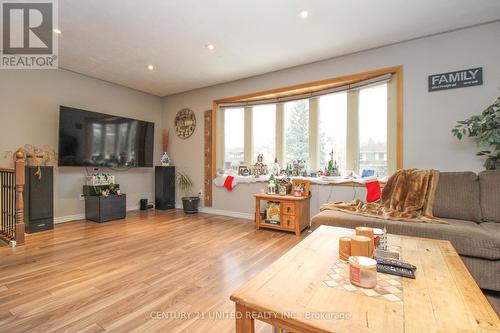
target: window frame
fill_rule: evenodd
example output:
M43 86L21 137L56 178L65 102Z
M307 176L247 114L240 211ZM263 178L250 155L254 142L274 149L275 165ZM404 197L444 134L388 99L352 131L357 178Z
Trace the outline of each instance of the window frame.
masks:
M388 86L388 125L387 129L388 143L388 170L394 171L403 167L403 66L396 66L323 80L243 95L214 100L212 111L213 122L212 131L212 152L211 156L212 172L212 179L217 176L217 167L220 167L221 155L220 147L221 135L217 135L217 130L223 127L220 116L223 109L219 108L219 104L242 102L258 99L281 96L290 96L303 94L308 89L317 91L328 85L336 84L340 86L365 80L386 74L393 74L391 82ZM355 107L357 111L359 100L359 89L348 93L348 108L347 120L348 124L347 135L347 148L349 152L347 158L347 170L357 170L359 161L359 134L357 130L358 118L357 112L351 112ZM319 135L319 113L314 114L311 122L311 100L319 97L311 97L310 102L309 131L310 166L317 165L319 161L319 147L316 143L314 137ZM284 132L283 123L284 117L282 103L277 103L276 108L276 148L278 160L282 165L284 159ZM248 131L245 123L245 131L250 139L250 152L253 141L251 137L252 133ZM245 164L250 165L252 153L249 160L245 158ZM253 115L249 114L250 120Z

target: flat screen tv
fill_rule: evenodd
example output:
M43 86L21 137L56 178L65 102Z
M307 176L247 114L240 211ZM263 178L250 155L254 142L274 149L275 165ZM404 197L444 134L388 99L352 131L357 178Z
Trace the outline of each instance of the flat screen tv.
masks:
M153 161L154 123L88 111L64 106L60 106L58 164L59 166L120 167L153 167Z

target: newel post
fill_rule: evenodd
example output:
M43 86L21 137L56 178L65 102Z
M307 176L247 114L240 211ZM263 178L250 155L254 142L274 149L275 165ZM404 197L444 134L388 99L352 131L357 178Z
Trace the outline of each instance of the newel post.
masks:
M23 151L19 150L15 154L15 189L16 193L15 208L15 216L16 226L15 230L16 244L19 245L25 243L25 234L24 211L24 201L23 196L25 181L25 155Z

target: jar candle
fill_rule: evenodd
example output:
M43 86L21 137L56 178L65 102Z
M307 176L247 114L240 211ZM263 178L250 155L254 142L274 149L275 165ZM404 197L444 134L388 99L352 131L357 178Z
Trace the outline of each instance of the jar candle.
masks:
M360 236L364 236L370 238L371 241L370 246L370 250L369 248L370 253L369 257L371 257L373 256L374 248L375 248L374 243L374 229L369 227L357 227L355 228L356 232L356 235Z
M367 257L359 256L351 256L348 261L349 263L349 272L350 282L354 285L364 288L375 288L377 284L377 262L373 259Z
M351 256L359 256L370 257L372 256L372 252L373 242L371 238L364 236L352 236L351 239Z
M351 238L349 237L340 237L339 240L339 258L344 261L347 261L351 255Z

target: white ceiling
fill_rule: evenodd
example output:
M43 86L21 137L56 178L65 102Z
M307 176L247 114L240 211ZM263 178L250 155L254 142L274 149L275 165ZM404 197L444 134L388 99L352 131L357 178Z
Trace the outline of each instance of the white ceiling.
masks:
M59 25L63 33L59 38L60 67L157 95L162 96L243 78L419 37L500 19L500 1L495 0L314 0L85 0L59 0ZM299 18L299 12L305 9L309 11L309 17L306 21ZM210 42L217 47L212 53L204 47ZM147 70L148 63L156 66L154 71Z

